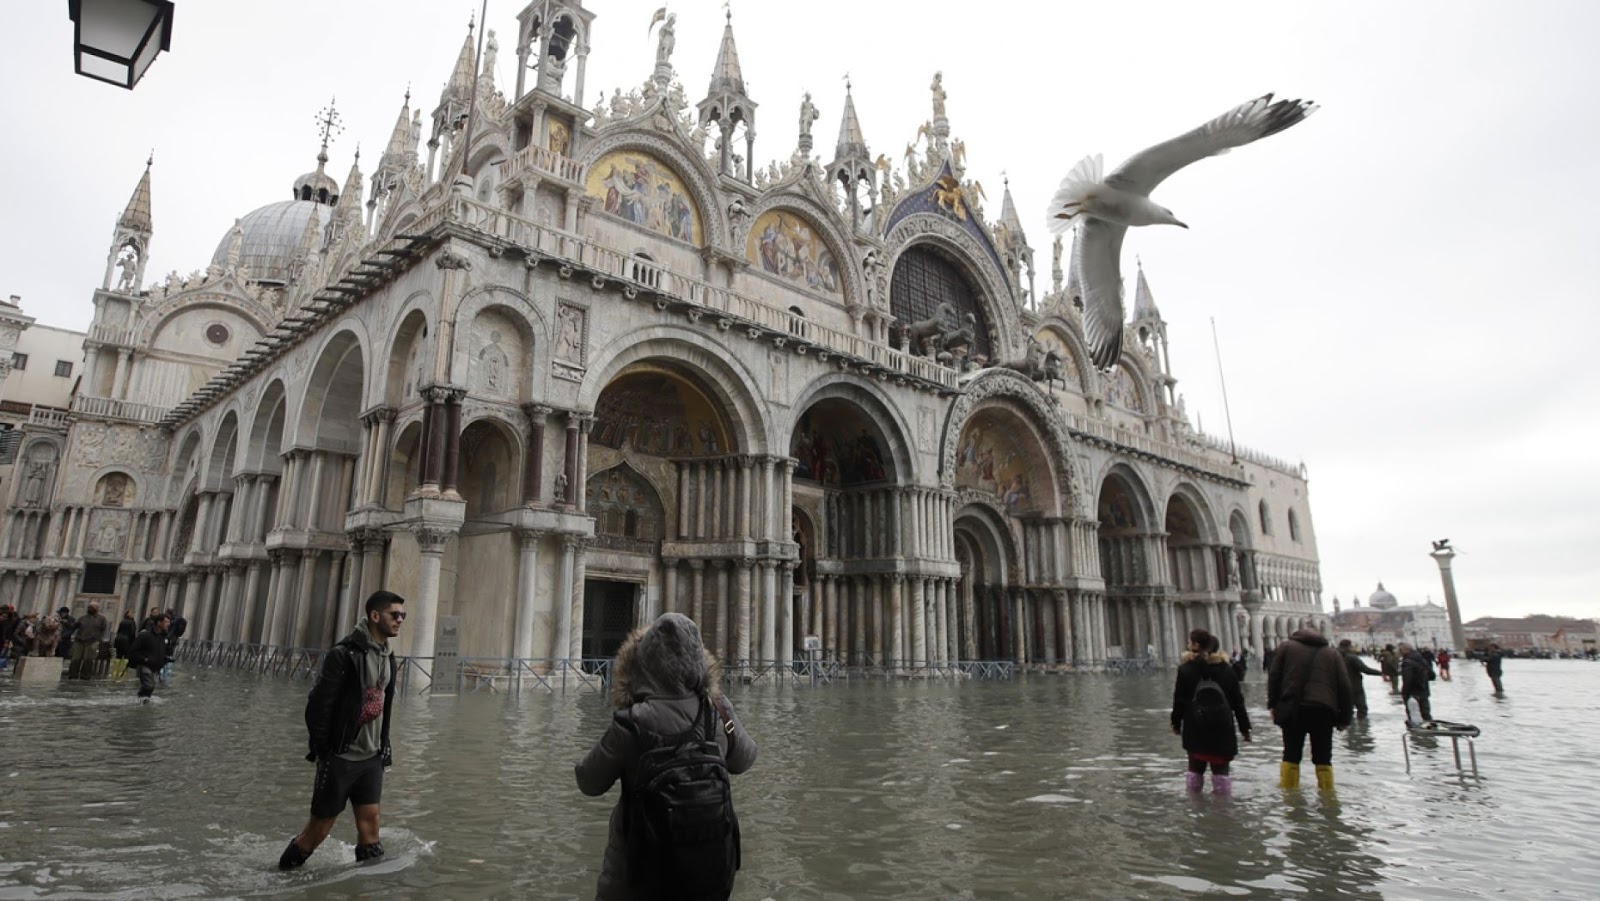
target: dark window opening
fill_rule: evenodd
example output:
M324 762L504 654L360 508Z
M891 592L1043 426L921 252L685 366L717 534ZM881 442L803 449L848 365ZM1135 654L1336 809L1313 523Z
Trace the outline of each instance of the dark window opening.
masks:
M11 365L13 369L21 371L26 370L29 357L27 353L13 352Z
M54 374L57 377L70 378L72 374L73 362L63 360L56 363Z
M90 562L85 564L80 593L85 594L108 595L116 593L116 584L119 568L119 564L97 563Z
M977 293L962 270L939 253L923 247L915 247L906 251L896 263L891 286L891 311L901 325L908 325L934 318L941 303L949 303L955 308L962 325L968 313L975 317L973 354L980 354L989 359L993 358L987 318Z

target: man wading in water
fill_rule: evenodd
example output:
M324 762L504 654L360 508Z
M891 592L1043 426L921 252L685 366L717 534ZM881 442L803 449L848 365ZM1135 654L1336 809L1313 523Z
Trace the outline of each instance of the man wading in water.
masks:
M330 833L347 800L352 806L357 828L356 861L379 859L385 854L378 837L383 770L392 763L389 730L396 666L388 641L398 635L406 614L401 608L405 600L394 593L380 590L366 600L364 621L326 654L320 674L308 697L305 715L311 747L306 759L317 763L309 820L301 832L291 840L279 860L279 869L299 868Z

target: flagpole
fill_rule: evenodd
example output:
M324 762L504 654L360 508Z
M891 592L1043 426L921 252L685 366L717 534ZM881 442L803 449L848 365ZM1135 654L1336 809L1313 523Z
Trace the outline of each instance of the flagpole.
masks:
M1237 450L1232 426L1224 373L1220 357L1220 345L1218 340L1214 317L1209 317L1213 333L1214 351L1216 358L1228 432L1230 453L1233 463L1238 464Z

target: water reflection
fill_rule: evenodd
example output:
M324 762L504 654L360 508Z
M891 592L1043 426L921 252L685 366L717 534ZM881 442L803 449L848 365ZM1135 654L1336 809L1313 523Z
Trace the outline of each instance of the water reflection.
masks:
M734 781L746 842L738 899L1258 897L1539 897L1590 894L1600 875L1591 844L1599 799L1587 776L1600 735L1592 710L1600 664L1520 661L1505 674L1509 695L1495 699L1483 675L1468 666L1434 691L1439 715L1480 725L1479 779L1456 769L1448 742L1416 739L1405 774L1399 699L1372 691L1372 717L1340 734L1335 747L1337 796L1277 789L1278 736L1264 717L1260 680L1246 684L1258 742L1241 746L1233 797L1183 793L1183 753L1167 725L1171 677L1051 677L1008 683L735 689L735 702L761 749L757 767ZM290 891L316 898L591 898L613 796L584 799L574 788L571 767L610 720L603 698L537 695L398 700L395 767L385 784L384 839L391 857L377 867L355 868L347 819L302 872L281 875L273 867L284 840L304 819L312 768L302 760L304 683L204 670L183 674L149 708L131 704L131 688L96 683L23 693L1 682L0 897L260 897Z

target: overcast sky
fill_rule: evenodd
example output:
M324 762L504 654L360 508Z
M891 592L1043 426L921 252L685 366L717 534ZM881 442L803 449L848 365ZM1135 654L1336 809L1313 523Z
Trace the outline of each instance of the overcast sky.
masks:
M1058 181L1080 156L1103 152L1108 167L1264 91L1318 100L1324 109L1290 131L1182 171L1154 195L1192 227L1130 231L1124 271L1140 256L1169 330L1177 387L1208 432L1227 433L1209 321L1215 318L1238 442L1307 465L1326 605L1371 593L1380 579L1404 604L1443 599L1429 540L1451 537L1463 615L1600 614L1600 478L1591 454L1600 443L1600 369L1592 361L1600 269L1595 212L1600 196L1600 66L1593 51L1600 4L1580 2L1066 3L903 4L832 0L780 5L735 2L734 31L756 112L757 161L785 158L794 150L801 92L814 93L817 154L831 158L847 71L870 148L897 161L931 112L928 83L942 69L950 123L996 216L1006 172L1047 288L1050 253L1043 210ZM237 216L288 196L292 179L316 165L316 113L334 97L347 127L331 149L330 173L342 182L359 142L369 171L387 139L408 84L426 116L431 111L480 3L415 0L243 3L178 0L173 43L134 93L73 76L66 2L10 3L8 51L0 56L5 212L0 218L0 294L21 294L25 310L46 324L85 329L116 219L154 149L152 274L203 268ZM644 82L656 47L645 31L659 0L589 0L597 15L583 101ZM721 2L678 2L675 64L692 103L704 96L722 31ZM515 0L489 0L488 24L500 34L496 80L509 92L515 78Z

